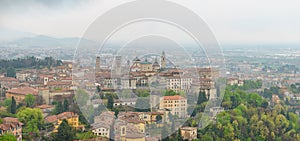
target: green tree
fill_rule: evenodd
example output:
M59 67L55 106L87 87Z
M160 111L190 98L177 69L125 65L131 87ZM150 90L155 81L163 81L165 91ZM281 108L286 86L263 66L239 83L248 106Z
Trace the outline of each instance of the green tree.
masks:
M14 135L5 133L6 134L0 135L0 141L17 141L16 137Z
M92 139L98 137L91 131L87 131L89 132L77 133L76 134L76 139L79 140L87 140Z
M203 103L204 102L208 101L208 100L204 91L200 91L199 94L197 102L197 105L199 105Z
M17 116L20 122L24 123L23 133L27 135L29 134L33 134L37 135L41 129L44 122L43 116L41 110L36 108L25 108L17 113Z
M61 124L60 124L58 128L58 132L56 133L55 140L58 141L73 141L75 136L75 133L72 128L68 123L66 119L64 119Z
M63 112L64 108L61 101L57 101L59 102L56 102L55 107L53 111L53 114L59 114Z
M96 89L98 94L99 93L101 92L101 89L99 85L97 85Z
M178 132L176 139L177 137L177 141L183 141L182 134L181 133L181 129L179 127Z
M7 112L11 113L11 111L12 99L9 98L5 100L4 103L5 107L7 108Z
M142 90L136 90L137 96L140 97L148 97L150 94L149 90L144 89Z
M16 77L16 73L15 68L11 67L8 67L6 73L8 78L9 77Z
M31 94L27 94L25 97L25 102L27 107L29 107L33 108L35 104L35 97Z
M156 122L157 124L161 124L162 122L162 116L161 115L157 115L156 118Z
M11 108L9 109L12 111L9 111L13 114L16 114L17 107L16 102L14 98L14 96L12 96Z
M63 111L65 112L69 111L69 103L67 99L64 100Z
M114 101L112 95L107 95L107 108L109 109L113 109Z

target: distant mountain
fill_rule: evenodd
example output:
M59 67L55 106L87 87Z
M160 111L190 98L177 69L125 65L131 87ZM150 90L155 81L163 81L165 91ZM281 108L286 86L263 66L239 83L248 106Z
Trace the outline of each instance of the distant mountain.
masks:
M75 38L56 38L48 36L42 35L36 35L38 36L30 37L26 37L12 41L4 43L3 42L1 46L12 46L16 47L35 48L75 48L80 40L80 43L86 46L94 46L98 44L94 41L73 37Z
M0 43L7 42L19 39L26 37L33 37L37 35L32 33L20 31L7 28L3 27L0 27Z

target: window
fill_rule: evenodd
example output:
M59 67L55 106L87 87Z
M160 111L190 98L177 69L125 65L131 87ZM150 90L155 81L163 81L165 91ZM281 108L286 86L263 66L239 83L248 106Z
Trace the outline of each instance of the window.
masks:
M123 127L122 130L122 134L125 134L125 127Z

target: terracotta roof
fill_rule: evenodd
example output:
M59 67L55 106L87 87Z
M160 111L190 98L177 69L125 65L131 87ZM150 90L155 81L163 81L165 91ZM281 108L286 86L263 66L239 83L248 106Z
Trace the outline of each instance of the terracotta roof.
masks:
M38 90L35 89L30 87L21 87L17 88L14 88L10 90L7 91L7 92L16 94L20 94L25 95L30 94L37 95L38 94Z
M48 86L55 85L70 85L73 83L68 81L67 82L57 81L51 81L47 83Z
M11 77L2 77L4 78L0 78L0 81L19 81L15 78Z
M56 115L53 115L46 117L45 120L46 123L52 123L57 122L57 116Z
M55 107L51 105L45 105L47 104L43 105L36 106L36 108L42 109L53 108Z
M184 97L177 95L173 96L164 96L164 100L173 100L186 99Z
M68 118L75 117L79 116L75 113L71 112L65 112L63 113L62 113L58 115L57 116L58 119L63 119Z
M4 118L3 119L3 123L19 123L19 120L16 118L10 117L6 117Z

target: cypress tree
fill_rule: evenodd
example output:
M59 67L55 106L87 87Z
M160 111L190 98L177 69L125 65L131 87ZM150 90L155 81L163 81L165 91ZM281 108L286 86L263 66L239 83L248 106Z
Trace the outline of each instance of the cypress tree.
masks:
M14 96L12 96L12 98L11 109L10 109L12 114L16 114L16 106L17 108L16 102Z

